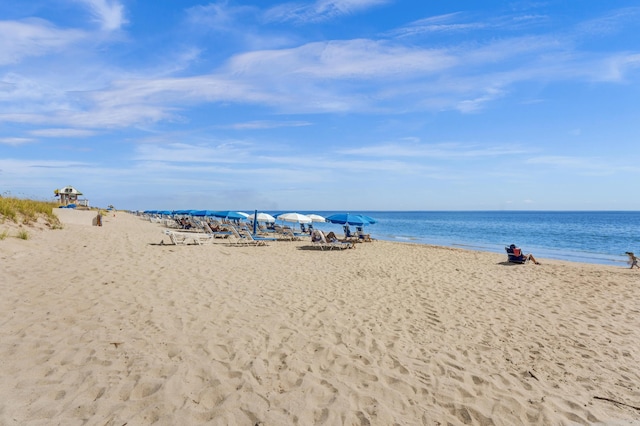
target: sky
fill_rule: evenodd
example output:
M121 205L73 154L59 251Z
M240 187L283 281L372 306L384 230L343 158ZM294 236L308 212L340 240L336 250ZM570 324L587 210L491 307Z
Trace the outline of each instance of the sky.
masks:
M407 0L214 1L168 0L31 0L0 3L0 194L54 201L54 190L70 184L82 192L92 206L134 210L183 209L290 211L460 210L640 210L640 130L640 8L636 0L463 1Z

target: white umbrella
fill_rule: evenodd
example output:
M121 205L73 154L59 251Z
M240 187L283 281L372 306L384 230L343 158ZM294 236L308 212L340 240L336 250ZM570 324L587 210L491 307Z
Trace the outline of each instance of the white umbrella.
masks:
M266 213L260 212L258 213L257 213L257 221L260 222L265 222L272 223L276 221L276 219L272 216ZM256 216L255 214L253 214L248 216L249 221L254 221L254 216Z
M298 213L293 212L291 213L287 213L277 216L277 219L282 221L298 223L303 223L307 224L312 222L312 219L308 216Z
M326 222L326 219L322 216L315 214L309 214L308 217L312 219L313 222Z

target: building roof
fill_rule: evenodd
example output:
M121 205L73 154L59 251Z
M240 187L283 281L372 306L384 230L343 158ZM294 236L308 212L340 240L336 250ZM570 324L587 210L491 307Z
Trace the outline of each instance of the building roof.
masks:
M66 194L83 195L83 194L73 187L69 185L61 189L57 190L56 191L57 194Z

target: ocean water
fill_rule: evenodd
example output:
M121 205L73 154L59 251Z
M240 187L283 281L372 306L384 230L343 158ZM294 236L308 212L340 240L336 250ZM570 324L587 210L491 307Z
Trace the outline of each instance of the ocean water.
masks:
M474 211L470 212L452 211L393 212L385 211L353 211L371 216L379 222L366 226L366 232L376 239L455 247L500 253L505 253L504 247L512 243L522 248L525 253L532 253L541 260L545 258L625 267L627 259L624 251L632 251L640 255L640 212L614 211L575 212L507 211ZM342 232L341 224L313 224L320 229ZM324 217L337 212L316 212Z

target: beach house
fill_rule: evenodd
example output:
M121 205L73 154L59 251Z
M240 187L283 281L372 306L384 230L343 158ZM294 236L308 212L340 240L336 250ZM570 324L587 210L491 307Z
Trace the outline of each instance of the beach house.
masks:
M55 197L59 197L59 201L61 205L66 206L72 204L79 206L83 206L88 207L89 201L86 199L80 199L79 196L83 195L82 193L70 185L69 185L61 189L54 190Z

